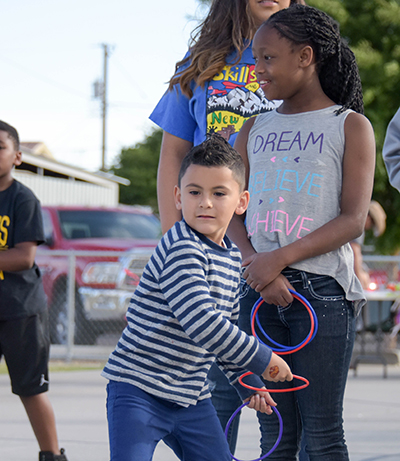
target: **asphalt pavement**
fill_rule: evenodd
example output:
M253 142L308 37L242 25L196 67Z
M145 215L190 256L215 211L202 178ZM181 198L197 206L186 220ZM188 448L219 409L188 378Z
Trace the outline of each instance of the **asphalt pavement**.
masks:
M356 377L350 370L345 399L345 425L346 437L352 461L400 461L400 365L389 365L387 371L387 378L383 378L381 364L359 364ZM60 446L65 448L69 461L109 461L107 426L105 411L105 390L106 380L100 376L100 370L53 372L51 376L51 385L49 396L55 410ZM36 461L38 457L38 446L19 398L11 394L8 375L0 375L0 461ZM252 460L259 457L259 436L255 414L252 410L245 408L243 413L236 457L243 460ZM176 457L168 447L160 443L156 450L154 461L176 461Z

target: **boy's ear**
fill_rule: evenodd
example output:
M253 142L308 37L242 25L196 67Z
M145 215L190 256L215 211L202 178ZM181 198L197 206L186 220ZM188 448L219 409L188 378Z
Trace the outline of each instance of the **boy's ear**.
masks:
M174 191L174 197L175 203L177 210L182 210L181 196L181 192L180 188L176 185L175 184Z
M248 191L247 190L243 192L242 193L239 199L238 205L235 211L235 214L240 215L242 215L246 210L248 206L250 198L250 195Z
M299 56L299 63L301 67L307 67L311 64L313 63L315 55L314 56L314 51L311 46L308 45L303 47L300 51Z
M14 161L14 165L17 166L21 165L22 161L22 153L23 152L20 151L16 152L16 153Z

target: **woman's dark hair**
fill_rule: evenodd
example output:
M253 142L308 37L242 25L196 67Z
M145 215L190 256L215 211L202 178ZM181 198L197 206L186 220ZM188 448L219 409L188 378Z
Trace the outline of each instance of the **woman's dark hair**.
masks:
M178 180L179 187L180 187L181 181L190 165L198 165L208 167L226 167L231 170L234 178L239 184L240 190L244 190L245 184L245 178L246 174L244 162L240 154L221 136L217 134L207 134L205 141L198 145L191 148L184 158L181 164Z
M236 50L237 56L233 65L239 62L243 52L249 45L256 28L251 15L248 0L213 0L207 17L191 34L190 45L190 55L176 64L175 73L168 84L171 91L175 84L179 83L182 91L187 97L192 97L192 90L190 86L192 82L199 86L204 86L205 82L213 78L216 74L220 73L226 64L226 57ZM190 61L189 67L180 72L179 68ZM305 0L291 0L290 4L303 3Z
M270 17L262 26L273 27L283 37L292 42L311 46L315 54L320 83L325 94L337 104L343 107L337 111L337 115L347 109L352 109L357 112L363 113L363 101L361 81L355 57L348 45L340 35L338 23L325 13L315 8L303 5L295 5L290 8L279 11Z

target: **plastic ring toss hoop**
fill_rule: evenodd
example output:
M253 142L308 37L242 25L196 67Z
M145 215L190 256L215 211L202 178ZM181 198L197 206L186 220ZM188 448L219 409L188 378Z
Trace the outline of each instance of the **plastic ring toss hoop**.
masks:
M261 297L254 305L251 312L251 327L253 336L257 338L259 342L264 343L257 334L255 324L256 322L260 331L269 342L276 347L271 349L278 355L287 355L298 351L308 344L316 335L318 328L318 320L314 310L308 300L298 293L292 290L289 290L294 298L301 302L306 308L310 317L311 326L308 334L304 340L295 346L286 346L278 343L269 337L262 327L258 317L258 310L264 301ZM297 379L304 382L304 384L291 388L275 389L257 388L249 385L243 382L243 378L252 374L252 372L245 372L239 379L240 384L247 388L258 392L281 393L297 391L303 389L309 385L309 381L305 378L297 375L293 375L293 379ZM275 443L268 453L251 461L261 461L270 455L277 447L281 441L283 430L283 423L281 415L275 407L271 407L279 419L279 432L278 437ZM244 406L248 405L248 401L239 407L233 414L229 420L225 429L225 435L228 439L228 431L234 419ZM242 461L235 457L231 454L232 459L236 461Z
M311 322L310 332L302 342L294 346L286 346L278 343L269 337L260 324L258 316L258 310L264 301L261 297L254 305L251 314L251 324L252 334L261 342L263 342L258 335L255 328L255 322L263 335L270 343L275 345L275 348L271 347L272 350L278 355L287 355L295 352L301 349L311 341L316 335L318 328L318 320L314 310L308 300L298 293L292 290L289 290L294 298L300 301L306 308L309 314Z
M282 418L278 410L274 407L272 407L273 410L277 416L279 421L279 432L278 437L275 443L268 453L267 453L261 457L255 459L250 461L260 461L264 459L270 455L276 448L279 444L281 440L283 431L283 423ZM228 422L225 429L225 435L227 438L229 429L234 419L241 410L243 408L247 405L248 405L248 401L244 403L233 413ZM237 461L242 461L235 457L231 454L232 459L236 460Z

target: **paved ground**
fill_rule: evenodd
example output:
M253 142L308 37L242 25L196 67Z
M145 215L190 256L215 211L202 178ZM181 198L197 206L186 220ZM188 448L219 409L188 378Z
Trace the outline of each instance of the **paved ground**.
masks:
M400 366L392 365L388 367L388 378L382 379L382 365L373 365L361 364L358 369L356 378L350 371L345 401L345 427L348 444L352 461L400 461ZM60 441L60 445L66 448L69 461L109 461L108 449L107 428L105 413L105 380L101 378L98 369L89 371L59 372L52 373L50 397L56 412L57 423ZM0 375L0 461L36 461L38 448L19 399L11 394L7 375ZM239 459L248 460L258 458L258 431L255 416L252 410L245 409L242 420L239 445L236 455ZM153 461L176 461L176 457L165 445L159 444Z

